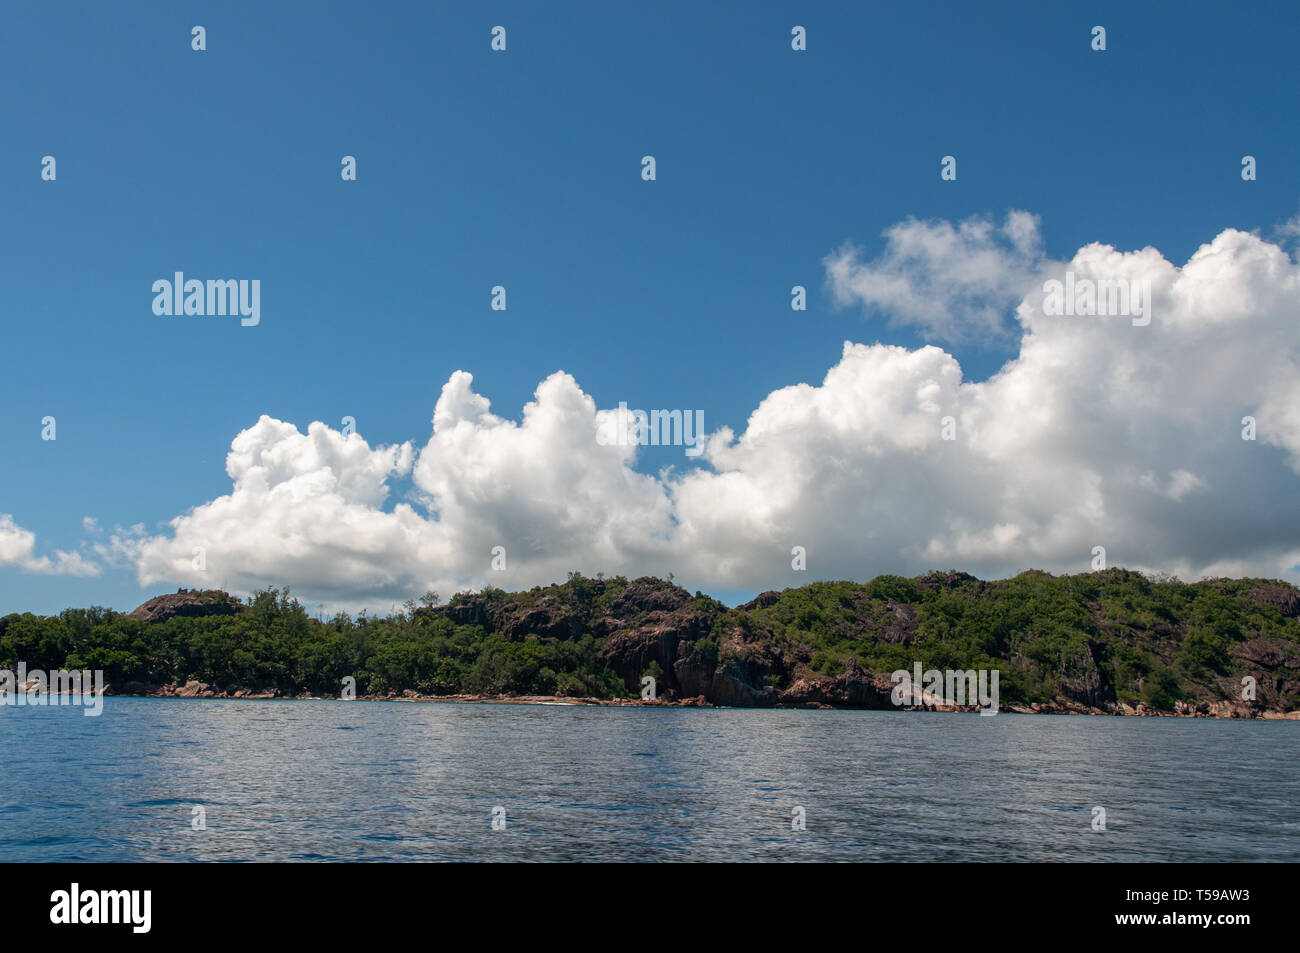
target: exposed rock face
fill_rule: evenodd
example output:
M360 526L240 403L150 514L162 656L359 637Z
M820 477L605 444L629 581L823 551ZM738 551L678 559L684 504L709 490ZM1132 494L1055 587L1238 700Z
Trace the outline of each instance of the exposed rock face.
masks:
M917 588L926 589L957 589L966 584L973 584L978 587L986 587L987 583L968 573L955 570L934 571L916 579Z
M691 602L689 594L682 588L654 577L642 577L631 582L611 605L609 611L614 617L625 618L640 612L675 612Z
M681 694L681 683L675 669L680 650L688 647L700 635L700 621L687 613L677 614L664 614L652 622L630 629L617 631L608 638L601 651L604 660L629 688L639 687L640 677L650 671L652 662L662 674L656 688L658 694L670 697Z
M521 614L509 616L500 625L500 630L510 641L519 641L529 635L562 639L572 639L581 635L586 620L581 613L564 606L552 598L541 605Z
M182 590L174 594L162 595L149 600L128 614L130 618L138 619L147 623L157 623L176 616L194 617L216 615L232 615L242 611L245 607L228 594L219 590Z
M1300 618L1300 595L1295 591L1276 586L1265 586L1257 589L1251 594L1253 599L1258 603L1275 607L1285 616L1292 618Z
M890 614L883 624L873 621L864 624L858 637L874 639L895 644L908 645L915 640L918 626L915 607L904 603L890 601L887 603Z
M1231 654L1247 661L1256 671L1261 698L1283 698L1300 696L1300 646L1283 639L1272 637L1260 637L1241 643L1233 648ZM1227 679L1222 683L1226 694L1233 696L1240 694L1241 686L1239 681Z
M752 600L737 607L740 610L751 610L759 608L766 608L778 602L782 594L774 590L769 590L761 593Z
M687 591L657 579L643 578L634 581L611 603L606 616L597 623L596 630L608 637L601 651L603 659L629 688L636 688L653 663L662 674L656 688L658 696L669 699L707 694L702 688L703 675L695 669L704 667L701 656L685 674L691 690L685 690L678 664L683 657L694 657L693 644L708 635L713 621L708 612L695 612Z
M843 673L833 678L814 678L800 677L782 694L780 700L783 705L797 705L813 707L848 707L881 710L894 708L890 695L892 684L888 675L880 674L874 676L866 671L854 660L849 660Z
M1233 654L1254 663L1271 667L1286 665L1290 667L1300 668L1300 658L1296 655L1294 646L1280 639L1274 638L1256 638L1234 647Z
M590 604L564 602L554 593L545 593L525 606L509 601L498 600L486 593L459 594L452 603L434 608L417 610L418 612L444 616L456 624L480 626L490 632L499 632L511 641L521 641L529 636L570 639L581 635L591 616Z
M488 630L492 629L487 602L481 599L469 599L454 605L444 606L437 610L416 610L422 612L436 611L440 612L457 625L479 625Z

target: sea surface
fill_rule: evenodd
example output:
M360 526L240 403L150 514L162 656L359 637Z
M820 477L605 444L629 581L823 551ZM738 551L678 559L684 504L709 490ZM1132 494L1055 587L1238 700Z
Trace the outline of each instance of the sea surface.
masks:
M1299 861L1300 846L1300 722L951 713L659 708L336 701L109 698L100 717L85 717L79 708L0 708L6 765L0 776L0 861L737 861ZM1097 807L1105 809L1105 830L1094 830Z

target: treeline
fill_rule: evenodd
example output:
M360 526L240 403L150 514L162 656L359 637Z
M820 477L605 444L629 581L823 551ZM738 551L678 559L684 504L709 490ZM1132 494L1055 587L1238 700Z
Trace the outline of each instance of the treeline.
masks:
M13 613L0 618L0 667L101 669L117 691L198 681L217 689L337 695L344 677L353 676L362 694L525 694L608 698L635 697L643 674L655 676L661 698L701 697L719 704L795 704L810 700L871 706L854 688L901 668L999 669L1003 702L1044 703L1062 699L1107 710L1142 704L1158 709L1242 699L1244 677L1257 682L1257 708L1300 710L1300 589L1273 579L1215 579L1190 584L1118 569L1062 577L1034 571L991 583L956 571L916 577L881 576L867 583L825 582L765 594L735 609L658 579L590 578L573 573L565 583L514 593L493 589L457 595L445 606L409 604L386 617L340 614L329 620L313 618L287 589L268 588L244 602L212 590L159 597L129 615L94 606L49 616Z
M624 691L618 680L595 663L595 639L510 641L479 626L454 624L444 615L411 608L386 617L340 614L324 622L312 617L288 589L270 587L242 604L242 611L200 616L176 615L153 624L101 607L65 610L57 616L11 615L0 618L0 667L11 667L22 659L30 668L103 670L109 685L165 685L199 681L218 688L338 695L344 677L355 677L360 693L381 694L411 690L426 694L503 693L612 697Z

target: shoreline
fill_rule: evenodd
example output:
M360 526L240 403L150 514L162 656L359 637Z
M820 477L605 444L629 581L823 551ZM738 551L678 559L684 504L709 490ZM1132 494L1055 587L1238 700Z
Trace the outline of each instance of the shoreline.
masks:
M1300 720L1300 589L1275 580L1157 581L1125 569L1056 577L1034 570L991 583L951 569L914 577L880 576L868 582L821 582L761 594L734 609L657 577L603 579L570 574L569 581L510 594L494 587L363 621L312 619L288 593L270 587L246 603L221 590L183 590L153 598L128 615L80 609L95 626L83 634L81 617L0 616L0 645L15 658L34 644L57 643L40 661L56 670L90 659L113 658L109 694L182 697L335 697L502 704L972 711L982 704L991 712ZM924 670L925 657L971 662L965 670ZM1207 605L1236 627L1226 634L1205 628ZM954 613L967 620L959 633L935 622ZM993 674L1013 676L999 696ZM0 691L16 681L0 672Z
M895 706L835 705L819 702L742 706L716 705L701 697L680 699L646 699L636 698L606 699L590 697L530 695L467 694L430 695L407 691L382 695L357 694L355 701L468 704L534 705L556 707L708 708L740 710L784 710L917 711L947 713L980 713L979 706L945 704L914 706ZM1059 702L1002 705L997 714L1050 715L1074 715L1116 717L1190 718L1239 720L1300 720L1300 711L1286 712L1268 709L1255 709L1243 704L1229 702L1193 707L1187 704L1184 710L1156 710L1145 705L1131 706L1122 703L1110 710L1063 701ZM121 691L105 690L104 696L190 699L347 701L339 697L300 692L295 694L238 689L232 692L217 691L201 683L191 682L181 686L157 686L145 690Z

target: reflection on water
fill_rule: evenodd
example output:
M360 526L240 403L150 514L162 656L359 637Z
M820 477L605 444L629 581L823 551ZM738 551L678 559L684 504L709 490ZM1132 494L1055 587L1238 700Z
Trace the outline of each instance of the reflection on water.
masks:
M89 720L76 708L0 709L9 762L0 778L0 860L590 860L987 861L1300 860L1300 767L1295 756L1300 725L1290 722L827 711L779 711L396 703L108 698L104 716ZM1091 830L1095 806L1106 808L1106 832ZM194 806L205 808L206 831L191 829ZM807 830L791 830L795 807L804 808ZM492 810L505 808L505 830L492 830Z

